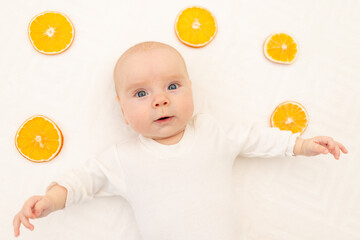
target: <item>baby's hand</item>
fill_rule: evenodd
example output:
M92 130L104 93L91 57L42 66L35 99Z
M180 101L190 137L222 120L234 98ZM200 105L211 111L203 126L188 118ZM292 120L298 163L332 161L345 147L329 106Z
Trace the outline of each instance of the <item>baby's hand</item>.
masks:
M13 221L14 233L15 237L18 237L20 233L19 229L21 224L21 222L24 226L32 231L35 227L29 222L29 218L32 219L44 217L46 216L53 211L54 207L54 205L51 200L51 199L46 196L33 196L28 199L24 204L22 208L15 216Z
M320 136L309 139L303 139L299 137L297 139L294 148L294 154L297 155L314 156L314 155L331 153L337 161L339 159L340 155L340 149L344 154L348 153L347 149L340 143L335 141L330 137L324 136Z

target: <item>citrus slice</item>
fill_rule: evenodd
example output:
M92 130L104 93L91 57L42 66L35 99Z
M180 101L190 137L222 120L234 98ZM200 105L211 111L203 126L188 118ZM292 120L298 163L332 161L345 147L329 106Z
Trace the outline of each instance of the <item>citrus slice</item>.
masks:
M298 45L294 38L287 34L283 33L274 33L269 36L265 41L264 46L264 53L265 57L271 61L278 63L286 64L290 64L294 62L296 58L298 51Z
M61 131L58 127L53 121L46 117L41 115L36 115L29 118L21 125L16 134L15 139L15 143L16 147L20 154L30 161L37 162L45 162L49 161L58 155L62 147L63 143L63 136Z
M62 53L70 47L73 41L75 33L74 27L69 18L62 13L53 11L47 11L37 15L33 17L29 24L28 31L28 35L31 43L36 50L41 53L51 55Z
M272 127L277 127L281 130L288 130L294 133L298 133L302 134L305 130L308 124L308 120L309 118L307 113L304 107L300 103L292 101L287 101L278 105L274 111L271 116L270 122Z
M217 25L215 17L206 9L202 7L198 6L191 6L181 11L178 15L175 22L175 31L176 35L181 42L186 45L192 47L196 48L203 47L211 42L215 36L217 32Z

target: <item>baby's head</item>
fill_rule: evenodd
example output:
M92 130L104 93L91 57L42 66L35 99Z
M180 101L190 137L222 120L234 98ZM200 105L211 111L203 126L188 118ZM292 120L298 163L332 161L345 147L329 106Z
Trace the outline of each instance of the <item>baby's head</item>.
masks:
M119 59L116 64L114 71L114 77L117 99L120 105L125 122L133 129L145 137L151 138L163 144L174 144L178 142L183 135L186 126L193 114L194 108L192 93L192 85L190 81L184 60L178 51L172 47L166 44L157 42L144 42L136 45L127 50Z

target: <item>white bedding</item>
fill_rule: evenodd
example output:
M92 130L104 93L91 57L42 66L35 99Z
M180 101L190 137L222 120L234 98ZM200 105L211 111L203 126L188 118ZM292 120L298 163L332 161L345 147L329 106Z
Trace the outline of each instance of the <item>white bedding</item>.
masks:
M120 110L115 99L112 79L113 67L120 54L133 44L147 40L161 41L172 45L184 55L193 84L197 110L210 112L221 120L268 123L271 113L278 104L286 100L300 101L311 115L309 125L303 136L329 135L346 145L349 155L342 155L339 162L328 156L267 159L237 159L234 168L234 184L241 221L242 240L317 240L360 239L360 134L360 14L360 0L314 0L273 0L177 1L156 0L150 1L89 0L45 1L35 0L7 1L3 0L0 9L1 52L0 63L0 147L1 158L0 179L0 239L13 239L12 219L28 197L44 193L45 188L55 175L96 155L112 143L133 134L122 122ZM32 221L36 229L32 232L22 226L20 239L89 239L136 239L136 224L130 208L122 198L101 198L51 214L46 218ZM24 120L35 114L43 114L54 120L63 131L65 141L61 153L51 162L38 164L27 161L17 151L14 145L15 132ZM46 56L35 51L27 38L27 26L33 16L45 10L55 10L67 14L75 26L76 34L74 43L66 52L56 56ZM173 31L174 20L180 10L194 3L208 8L217 18L219 30L213 42L201 49L189 48L178 41ZM299 43L299 55L295 63L288 66L272 63L263 57L262 46L267 35L278 31L291 33Z

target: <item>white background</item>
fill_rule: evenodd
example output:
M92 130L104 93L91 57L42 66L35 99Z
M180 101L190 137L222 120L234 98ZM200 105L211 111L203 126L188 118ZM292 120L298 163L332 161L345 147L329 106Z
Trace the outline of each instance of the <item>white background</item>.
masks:
M268 125L271 113L278 104L287 100L297 100L304 105L310 116L309 126L302 136L306 138L318 135L328 135L343 143L350 152L337 161L331 156L303 157L271 159L237 159L234 168L234 186L244 239L253 240L317 240L360 239L360 74L360 1L354 0L271 0L222 0L201 1L136 0L132 1L112 0L33 0L1 1L0 14L0 110L0 239L13 239L12 219L28 197L44 193L46 187L57 174L96 155L114 142L133 134L124 124L115 97L112 75L115 61L127 48L141 41L152 40L165 42L177 48L185 58L193 84L197 110L211 113L221 120L256 122ZM46 218L33 221L36 229L32 232L22 226L20 239L131 239L136 229L131 209L120 197L101 198L51 214ZM14 145L15 133L23 121L34 114L42 114L54 120L62 130L65 142L61 153L49 163L36 164L26 160L17 151ZM35 51L28 40L27 28L32 16L47 10L64 12L73 21L76 31L74 43L66 52L56 56L46 56ZM219 30L213 42L201 49L193 49L179 42L174 33L174 20L181 9L193 4L207 7L217 18ZM299 43L299 55L294 64L288 66L272 63L263 56L262 46L267 35L279 31L291 33Z

